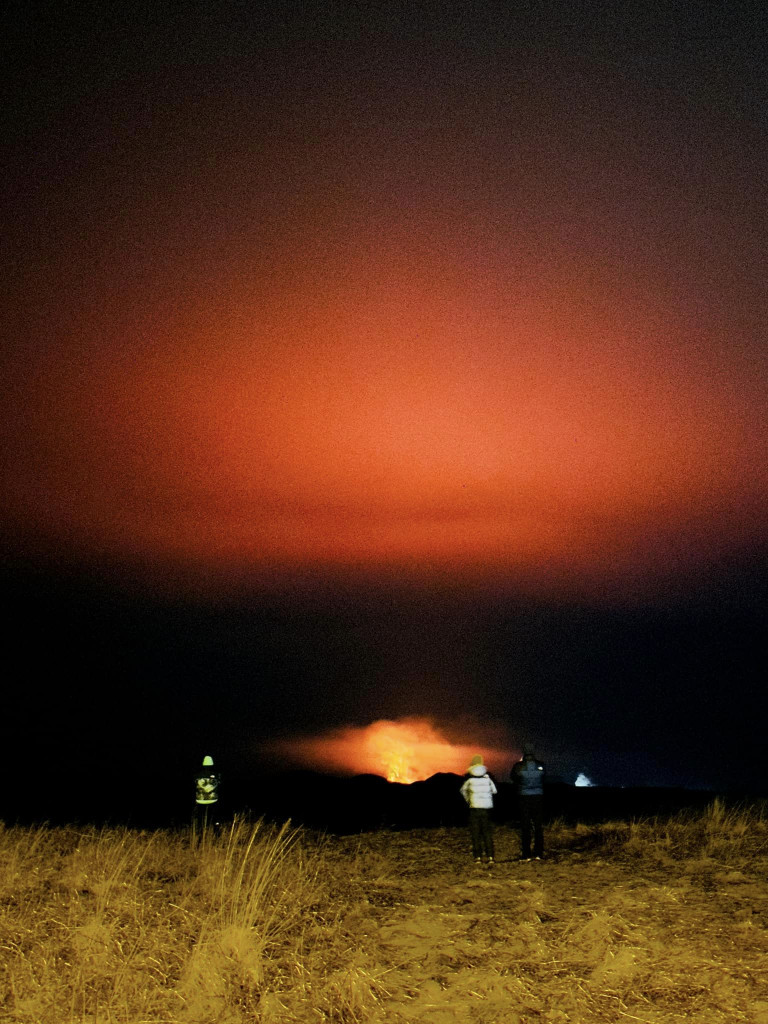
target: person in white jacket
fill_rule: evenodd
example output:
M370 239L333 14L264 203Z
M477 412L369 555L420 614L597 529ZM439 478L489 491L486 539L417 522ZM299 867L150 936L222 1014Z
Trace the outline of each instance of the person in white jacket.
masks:
M468 770L468 775L461 788L460 792L469 806L469 823L473 857L477 863L487 859L488 864L494 864L494 848L492 824L490 818L490 812L493 807L493 798L498 791L484 764L482 756L478 754L473 757Z

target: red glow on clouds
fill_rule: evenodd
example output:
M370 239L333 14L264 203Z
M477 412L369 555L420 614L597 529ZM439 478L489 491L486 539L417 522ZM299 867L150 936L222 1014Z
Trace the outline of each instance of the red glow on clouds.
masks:
M281 741L269 749L293 761L313 768L344 773L381 775L391 782L409 783L424 780L439 772L464 774L474 754L482 753L487 766L502 769L504 765L513 763L519 756L513 749L494 749L478 744L457 743L450 741L429 718L410 717L397 720L380 720L364 727L340 727L319 736Z
M172 306L83 325L39 354L32 346L9 372L4 429L8 455L1 509L9 529L119 560L200 572L203 578L271 578L307 568L358 572L449 572L458 579L502 578L552 589L623 584L705 559L764 534L766 474L759 380L736 361L732 370L720 366L717 346L670 313L616 292L607 301L591 286L538 266L509 281L510 260L467 273L460 248L439 258L418 240L407 255L396 245L362 265L350 247L337 246L338 260L297 278L293 290L277 278L248 288L234 275L209 284L223 304L182 291ZM361 252L376 252L378 240L357 238ZM294 251L275 255L276 265L293 266Z

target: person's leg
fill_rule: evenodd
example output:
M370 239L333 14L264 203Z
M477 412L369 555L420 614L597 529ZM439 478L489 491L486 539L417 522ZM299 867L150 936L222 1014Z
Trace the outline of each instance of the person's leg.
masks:
M473 857L477 859L481 857L481 819L478 808L469 808L469 823Z
M209 805L196 804L193 820L193 842L199 843L204 841L208 830L209 816Z
M531 814L529 804L529 798L523 797L520 800L521 845L521 859L530 859L531 855Z
M543 797L533 797L532 802L533 842L533 855L536 857L543 857Z
M489 811L485 811L483 817L483 840L484 852L489 859L494 859L494 850L493 827Z

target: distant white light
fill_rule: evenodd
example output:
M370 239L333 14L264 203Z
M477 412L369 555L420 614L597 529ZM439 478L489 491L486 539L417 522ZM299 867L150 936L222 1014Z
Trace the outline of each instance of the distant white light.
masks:
M580 787L590 787L594 785L591 779L583 773L579 773L575 781L575 786Z

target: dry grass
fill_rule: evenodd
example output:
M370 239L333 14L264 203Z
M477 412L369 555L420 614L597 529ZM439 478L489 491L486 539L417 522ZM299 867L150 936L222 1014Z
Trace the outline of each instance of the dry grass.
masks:
M235 821L228 831L195 845L188 834L44 827L0 829L0 1021L18 1024L229 1024L305 1021L446 1023L460 1019L481 1024L585 1024L622 1021L768 1024L768 824L759 809L728 810L717 800L703 815L592 826L555 824L546 832L550 858L540 864L519 864L517 834L509 828L497 828L498 863L492 871L473 866L463 829L370 833L354 837L323 837L299 830Z
M186 835L109 829L9 828L0 832L0 952L0 1020L29 1024L191 1022L195 1024L305 1020L307 1005L315 1006L315 1019L356 1021L377 998L376 970L359 951L344 922L347 909L324 855L324 840L292 830L236 821L226 833L195 846Z

